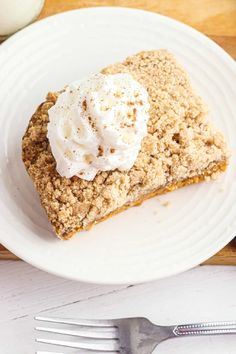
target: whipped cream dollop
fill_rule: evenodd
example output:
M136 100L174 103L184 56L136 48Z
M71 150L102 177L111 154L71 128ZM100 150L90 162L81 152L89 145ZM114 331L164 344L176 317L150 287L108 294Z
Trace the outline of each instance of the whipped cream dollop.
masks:
M147 124L149 117L148 91L129 74L121 73L113 75L96 74L84 80L70 84L59 96L54 106L49 109L48 137L53 155L56 161L56 167L59 174L68 178L76 176L89 181L93 179L99 171L107 171L117 169L126 170L132 167L140 150L142 139L147 135Z

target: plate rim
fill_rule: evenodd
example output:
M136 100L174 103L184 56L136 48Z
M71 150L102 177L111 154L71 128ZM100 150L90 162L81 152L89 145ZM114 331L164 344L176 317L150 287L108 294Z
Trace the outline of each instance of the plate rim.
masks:
M220 55L224 57L231 69L236 70L236 64L233 58L221 47L210 38L192 27L170 17L154 12L128 7L120 7L101 6L97 7L90 7L71 10L52 15L34 22L13 35L0 45L0 56L2 50L17 41L18 37L20 38L35 28L44 26L44 22L50 22L54 18L68 16L72 13L91 12L102 12L106 11L113 12L121 11L137 13L158 17L163 20L173 23L179 27L192 32L194 36L206 41L213 47L215 47ZM16 245L14 248L14 243L8 242L9 240L4 240L0 233L0 241L6 248L26 262L39 269L44 271L67 279L85 282L93 284L125 285L130 283L135 284L143 283L165 278L175 275L190 269L200 264L207 259L211 257L233 239L235 235L229 236L227 241L225 239L215 244L215 247L211 248L211 252L208 251L208 256L199 256L191 266L187 265L175 271L171 271L171 274L167 271L161 276L150 275L149 278L140 276L138 279L127 281L120 281L118 282L114 281L105 282L101 280L89 279L68 274L69 273L62 268L58 269L49 269L36 261L35 263L30 253L25 255L24 250L22 253L20 248L18 250Z
M89 7L85 7L76 9L68 10L45 17L35 21L24 27L15 33L5 40L0 44L0 53L1 49L9 45L16 40L18 36L22 37L22 33L26 33L36 27L40 26L44 23L50 21L54 18L66 16L71 14L71 13L96 11L121 11L134 12L142 14L143 13L150 16L156 16L164 20L174 23L179 26L186 29L191 31L200 38L200 36L203 40L207 40L213 47L217 47L225 57L230 60L236 70L236 64L234 58L228 53L217 43L207 35L191 26L174 18L155 12L141 9L137 8L121 6L93 6Z

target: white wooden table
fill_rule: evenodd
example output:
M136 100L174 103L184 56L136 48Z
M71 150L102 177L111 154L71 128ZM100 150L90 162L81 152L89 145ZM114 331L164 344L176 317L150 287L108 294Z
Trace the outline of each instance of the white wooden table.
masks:
M40 271L21 261L0 261L0 354L31 354L35 352L36 346L34 342L35 334L33 328L35 324L33 318L35 314L47 315L89 318L103 318L127 316L146 316L155 322L161 324L172 324L217 320L236 320L236 267L228 266L203 266L171 278L146 284L133 286L99 286L70 281ZM236 336L230 336L193 338L183 339L176 339L165 342L155 349L155 353L164 354L236 354ZM76 353L73 349L70 353Z

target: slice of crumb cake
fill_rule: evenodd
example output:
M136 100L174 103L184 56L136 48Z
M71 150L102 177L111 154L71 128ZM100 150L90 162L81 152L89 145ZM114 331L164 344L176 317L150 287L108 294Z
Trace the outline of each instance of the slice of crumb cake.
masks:
M94 224L114 214L155 195L171 191L183 186L216 177L218 173L225 170L227 166L229 154L223 135L206 121L207 109L199 96L195 94L190 84L189 78L183 69L176 61L173 55L164 50L142 52L128 58L122 63L111 65L103 70L101 74L108 75L122 73L130 74L134 79L147 90L150 107L147 125L147 133L142 140L139 152L131 168L119 168L94 172L95 176L92 180L83 179L83 170L80 176L62 177L58 172L55 158L47 137L49 120L48 113L49 109L54 106L60 94L56 93L48 94L46 101L40 105L31 119L23 139L23 160L27 170L33 181L49 219L58 237L66 240L78 231L88 228ZM98 155L103 153L100 148Z

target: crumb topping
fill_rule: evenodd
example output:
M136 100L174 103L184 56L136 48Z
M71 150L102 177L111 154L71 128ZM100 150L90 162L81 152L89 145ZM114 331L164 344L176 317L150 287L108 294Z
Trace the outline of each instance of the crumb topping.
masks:
M103 152L103 147L100 145L99 144L98 151L98 155L96 156L100 157L103 156L104 150Z
M87 103L85 99L82 104L84 110L86 111L87 109Z

